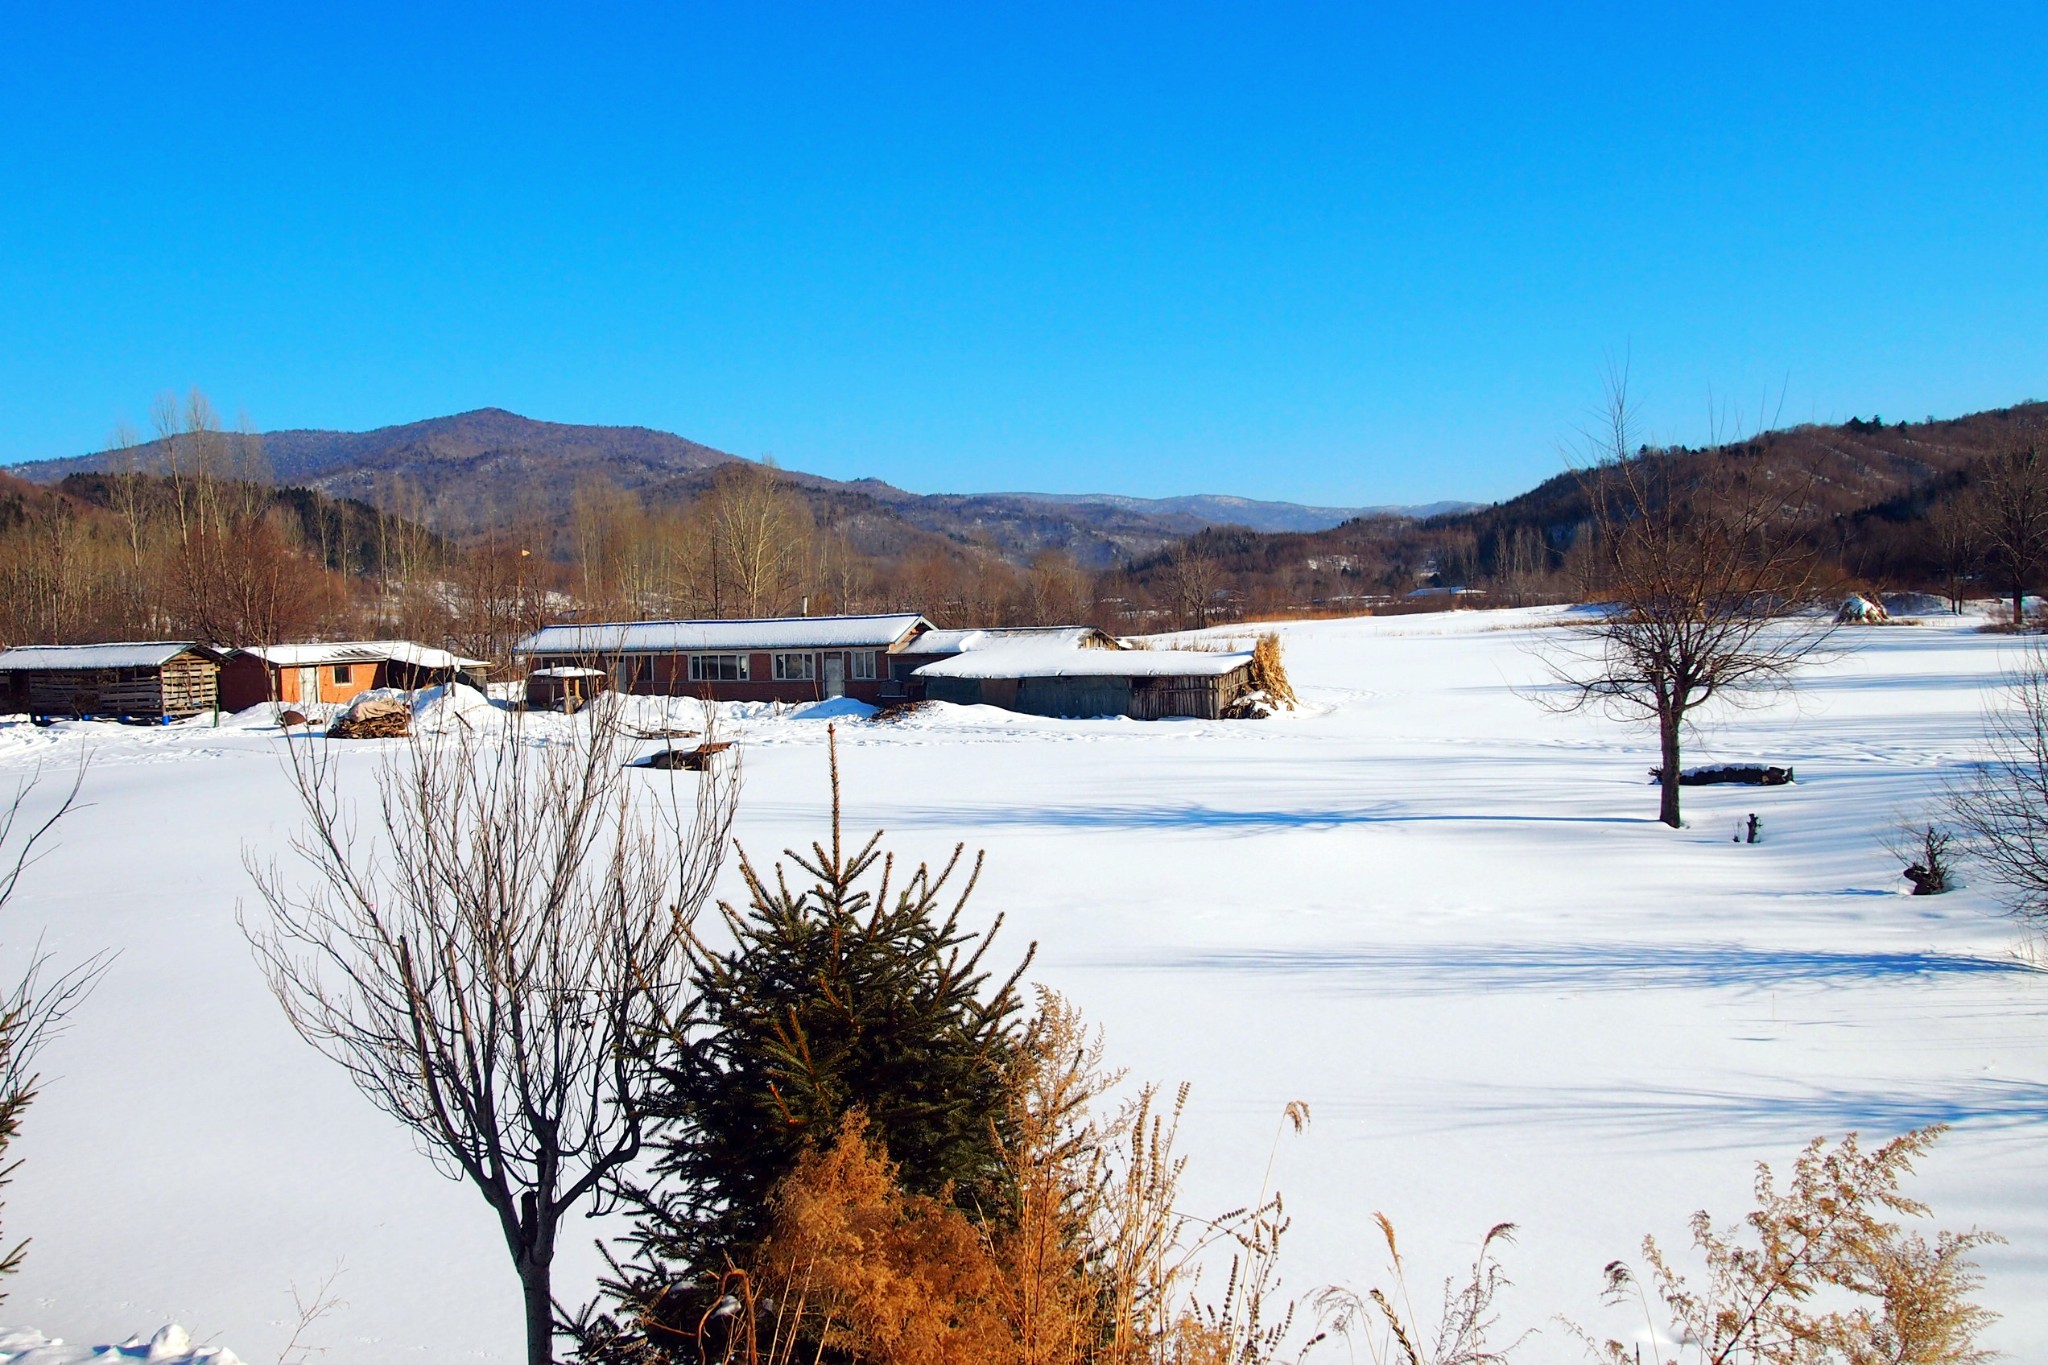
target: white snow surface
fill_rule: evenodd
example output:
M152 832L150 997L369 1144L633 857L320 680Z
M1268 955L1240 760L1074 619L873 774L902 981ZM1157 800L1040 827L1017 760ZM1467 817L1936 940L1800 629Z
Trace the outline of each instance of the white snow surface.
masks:
M1010 641L1038 641L1044 643L1061 643L1073 648L1079 648L1100 635L1093 627L1027 627L936 629L920 634L906 652L922 655L955 654Z
M0 1328L0 1365L87 1365L91 1362L133 1361L153 1365L242 1365L238 1357L227 1348L196 1346L183 1327L173 1324L160 1329L149 1338L133 1337L117 1345L74 1346L31 1329Z
M86 645L36 645L20 646L0 651L0 671L93 669L130 667L155 668L197 645L187 642L124 642Z
M1796 786L1686 788L1687 829L1656 824L1652 737L1596 716L1547 713L1540 648L1561 613L1536 609L1277 625L1303 710L1260 722L1061 720L936 704L887 725L837 718L849 828L884 827L899 858L942 858L958 840L989 853L970 917L1007 916L996 960L1040 944L1030 976L1077 1001L1135 1077L1194 1084L1182 1132L1188 1209L1220 1211L1254 1199L1266 1172L1287 1197L1286 1289L1387 1283L1371 1215L1393 1220L1422 1313L1495 1222L1516 1222L1502 1322L1543 1329L1517 1360L1582 1360L1552 1313L1626 1340L1640 1318L1599 1304L1602 1265L1637 1254L1644 1233L1680 1249L1694 1208L1739 1217L1759 1158L1783 1171L1809 1136L1953 1124L1912 1187L1949 1227L1986 1226L2011 1240L1982 1252L1994 1345L2019 1360L2048 1360L2048 978L2025 968L2022 940L1983 887L1914 899L1878 839L1902 815L1919 815L1980 748L1983 712L2022 647L1964 617L1858 632L1791 697L1709 720L1685 760L1794 765ZM234 917L260 911L242 859L279 853L298 822L273 726L254 715L220 726L0 722L0 795L42 764L41 802L90 750L85 800L0 920L0 967L14 971L40 935L59 963L119 951L100 988L43 1056L44 1087L11 1154L25 1159L4 1199L8 1234L34 1238L6 1307L70 1340L104 1340L111 1324L180 1321L261 1361L275 1358L297 1320L292 1298L333 1276L341 1307L309 1331L329 1362L521 1359L518 1285L488 1210L293 1034L262 984ZM716 729L744 763L738 836L757 859L821 835L827 797L822 710L626 698L632 724ZM557 1290L568 1304L586 1297L600 1264L589 1242L617 1225L593 1221L565 1234ZM336 744L342 780L365 803L392 743ZM1312 1126L1277 1138L1289 1100L1309 1102ZM1748 812L1761 815L1763 843L1730 842ZM527 715L536 736L580 718Z

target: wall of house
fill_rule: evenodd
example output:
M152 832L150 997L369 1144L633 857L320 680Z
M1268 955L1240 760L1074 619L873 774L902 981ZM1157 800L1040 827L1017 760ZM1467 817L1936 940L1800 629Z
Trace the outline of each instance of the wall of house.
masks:
M1219 718L1224 708L1248 687L1249 667L1222 676L1166 677L1091 676L1007 679L935 678L923 680L927 699L967 705L984 704L1033 715L1074 718L1120 715L1145 720L1173 717Z
M20 673L21 699L29 713L42 716L185 717L212 709L216 696L217 667L212 660L184 654L158 668L31 670Z
M278 667L250 654L233 656L220 670L221 704L225 710L238 711L254 705L277 702L290 707L302 702L298 666ZM317 701L327 704L345 704L364 691L387 685L388 663L384 661L358 661L347 665L351 672L347 682L335 681L335 664L317 665L318 684Z
M750 677L745 680L691 680L688 654L646 654L607 658L536 656L529 661L533 667L566 665L596 667L610 674L617 689L643 695L706 696L717 701L807 703L826 698L826 658L836 655L843 663L846 680L841 694L877 707L905 699L902 686L888 677L889 657L883 649L868 651L826 650L794 651L813 655L815 676L808 680L775 681L771 651L721 651L748 654ZM851 655L859 651L876 653L876 671L885 676L873 679L854 679Z

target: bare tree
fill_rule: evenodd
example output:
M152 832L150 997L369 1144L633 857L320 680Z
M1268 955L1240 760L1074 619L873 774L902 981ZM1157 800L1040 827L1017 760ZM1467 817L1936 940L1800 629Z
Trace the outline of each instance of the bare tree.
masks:
M1587 437L1581 479L1591 506L1592 545L1579 591L1605 609L1560 636L1548 659L1553 675L1568 688L1561 710L1597 708L1620 718L1654 725L1660 745L1660 821L1679 828L1682 739L1695 712L1707 703L1780 687L1828 641L1833 618L1807 611L1820 587L1818 557L1784 529L1805 491L1801 483L1738 455L1707 462L1636 446L1625 372L1612 375L1601 428Z
M630 744L612 707L594 707L541 735L512 717L415 736L381 767L373 837L359 837L354 809L340 797L333 760L311 740L294 742L292 770L308 824L292 845L307 877L289 880L276 863L248 862L270 914L244 925L275 994L300 1035L340 1066L371 1101L414 1131L443 1172L474 1184L497 1216L523 1290L529 1365L550 1362L555 1315L550 1274L561 1220L641 1151L647 1035L674 1028L685 1001L685 939L719 869L734 803L731 769L704 773L687 819L674 775L625 771Z
M2041 457L2038 433L2030 431L2010 437L1983 465L1970 504L1975 533L1990 566L2002 572L2010 591L2014 626L2024 624L2024 598L2029 583L2037 583L2048 563L2048 461Z
M808 509L771 466L738 462L719 468L708 495L716 554L719 615L728 607L752 618L784 610L796 588L799 571L807 558L813 529Z
M1172 597L1176 621L1180 627L1200 629L1209 625L1221 579L1221 573L1210 540L1198 533L1177 542L1168 549L1166 560L1166 582Z
M1950 784L1946 801L1949 821L1962 835L1970 853L2006 892L2012 913L2036 929L2048 928L2048 647L2034 640L2021 669L2008 681L2006 706L1989 714L1986 724L1987 754L1968 778Z
M1961 613L1966 583L1975 571L1981 559L1981 554L1975 509L1961 499L1939 503L1929 511L1928 522L1929 533L1945 582L1945 593L1952 611Z
M49 956L37 948L21 977L0 998L0 1156L18 1133L25 1112L36 1096L40 1079L32 1071L36 1055L98 981L110 959L102 953L52 977ZM30 812L30 799L40 780L40 768L19 783L9 803L0 810L0 909L9 905L25 871L36 861L56 826L76 809L89 762L81 760L74 778L51 812L38 818ZM19 1269L28 1244L25 1239L0 1254L0 1277ZM0 1187L6 1184L15 1168L12 1163L0 1167Z

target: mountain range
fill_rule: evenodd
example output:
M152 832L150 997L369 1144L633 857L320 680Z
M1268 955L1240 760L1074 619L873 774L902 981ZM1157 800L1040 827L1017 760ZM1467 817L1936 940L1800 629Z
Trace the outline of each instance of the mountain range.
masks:
M290 429L260 435L269 474L281 485L299 485L420 519L444 534L460 537L523 518L558 519L571 508L579 490L598 483L635 494L652 507L677 503L705 488L719 468L742 458L670 433L643 427L564 424L534 420L500 409L489 408L362 432ZM1043 550L1064 550L1089 569L1131 562L1207 527L1238 526L1261 532L1314 532L1370 515L1425 517L1470 508L1472 503L1436 503L1418 507L1327 507L1214 495L1148 498L1109 494L916 494L872 478L844 481L786 469L778 473L805 495L827 521L864 525L869 535L889 535L889 526L985 547L1021 563ZM168 447L159 440L135 448L16 465L9 473L37 483L53 483L71 474L168 467Z

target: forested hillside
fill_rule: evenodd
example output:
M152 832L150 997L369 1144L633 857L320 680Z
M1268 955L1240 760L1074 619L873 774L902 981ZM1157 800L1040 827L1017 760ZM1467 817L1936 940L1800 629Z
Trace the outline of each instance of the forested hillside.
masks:
M1361 516L1325 530L1272 532L1161 521L1154 511L1115 507L1084 527L1048 503L918 498L918 506L949 505L949 530L914 523L900 491L878 483L837 483L730 457L656 433L614 438L618 428L581 428L583 476L562 502L519 500L450 531L446 484L417 485L401 460L364 488L380 505L291 482L320 473L298 453L279 457L271 438L220 431L200 398L161 440L129 448L119 469L73 470L53 484L0 476L0 636L7 642L182 636L236 644L321 635L401 635L502 661L519 633L555 620L918 610L945 624L1092 623L1125 632L1294 615L1428 609L1474 599L1504 604L1559 600L1588 592L1589 481L1613 474L1571 470L1497 505L1431 517ZM1710 449L1651 451L1679 486L1721 473L1783 489L1779 530L1806 541L1825 562L1829 582L1874 589L2010 592L2017 561L1999 555L1989 468L2039 443L2048 405L2032 404L1944 421L1801 426ZM472 472L488 481L508 457L499 449Z

